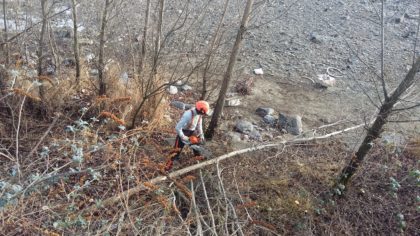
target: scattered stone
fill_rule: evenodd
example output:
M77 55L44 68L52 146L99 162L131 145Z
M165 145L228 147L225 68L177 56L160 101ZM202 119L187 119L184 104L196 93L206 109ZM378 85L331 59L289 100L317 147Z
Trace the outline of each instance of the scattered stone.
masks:
M185 104L185 108L183 109L188 110L192 108L196 106L192 104ZM209 115L210 115L210 114L209 113Z
M178 93L178 88L175 86L169 86L168 91L171 95L174 95Z
M79 43L81 46L86 45L93 45L94 41L93 43L93 40L85 38L80 38L79 41Z
M289 115L282 113L280 113L278 123L279 121L280 130L284 129L289 133L293 134L294 135L300 135L302 132L303 131L301 118L299 115Z
M180 80L179 80L175 82L175 85L180 86L184 83Z
M309 40L314 43L319 44L321 44L322 43L321 38L320 36L313 32L309 35Z
M75 60L72 58L67 58L65 59L64 59L62 63L64 66L71 67L75 66L76 64Z
M251 140L262 141L262 137L259 131L255 129L254 129L249 133L249 137Z
M170 105L182 110L185 110L186 103L185 105L183 102L177 101L172 101L170 104Z
M183 91L188 91L194 89L190 86L185 84L186 85L181 86L180 90Z
M91 69L90 71L90 75L93 76L97 76L99 73L98 69Z
M227 134L231 141L234 142L241 142L241 135L236 132L228 132L228 134Z
M225 99L225 106L231 107L238 106L241 104L241 100L238 98L232 97L234 98L229 98Z
M270 115L267 115L263 117L263 121L268 124L272 126L274 126L276 124L277 120L274 116Z
M49 66L48 64L46 69L47 75L55 75L56 70L56 66L51 64Z
M63 38L71 38L71 31L69 30L63 29L54 33L58 36L56 37Z
M404 136L399 134L393 133L384 133L386 134L382 134L381 138L382 142L384 145L401 146L405 144L406 142L406 140Z
M129 76L127 72L124 72L122 73L120 78L122 82L127 83L129 79Z
M402 17L395 18L394 21L396 24L399 24L403 22L404 20L404 16L400 16Z
M253 70L254 74L259 75L263 75L264 73L262 69L263 68L258 68Z
M253 124L251 122L244 120L240 120L236 123L235 128L235 130L239 132L244 134L248 134L252 132L254 128Z
M89 63L93 62L94 58L95 60L95 55L92 53L90 53L85 56L85 60Z
M319 74L317 75L318 77L318 83L322 86L326 87L326 88L335 86L336 82L336 79L333 77L327 74Z
M413 36L417 34L416 33L415 31L409 31L405 33L401 36L404 38L406 38L404 39L411 37L409 36Z
M262 117L265 117L267 115L272 115L274 113L274 109L270 108L257 108L256 110L256 114Z

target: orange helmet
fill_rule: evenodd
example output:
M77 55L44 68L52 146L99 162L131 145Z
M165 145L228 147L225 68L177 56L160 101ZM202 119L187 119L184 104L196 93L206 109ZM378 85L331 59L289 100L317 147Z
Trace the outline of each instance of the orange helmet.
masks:
M197 101L195 105L196 108L199 112L207 115L209 111L210 108L208 102L204 101Z

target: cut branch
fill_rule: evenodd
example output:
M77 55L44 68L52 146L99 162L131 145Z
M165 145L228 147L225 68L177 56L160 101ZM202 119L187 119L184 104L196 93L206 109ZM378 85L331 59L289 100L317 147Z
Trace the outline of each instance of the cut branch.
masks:
M185 174L195 170L201 169L208 166L212 165L229 158L242 154L256 151L272 147L285 146L283 145L289 144L305 142L316 140L320 140L329 138L333 136L347 132L364 126L367 124L360 124L358 125L341 130L330 133L322 136L313 137L309 138L298 138L290 140L284 140L280 142L276 143L266 144L252 147L231 152L226 154L203 162L175 171L165 176L159 176L147 182L154 185L156 184ZM102 202L102 206L107 206L112 205L120 201L124 197L128 198L133 195L148 189L144 184L140 184L139 186L129 189L123 192L116 196L106 199ZM86 208L82 210L82 214L87 213L91 213L99 209L94 204L93 206Z

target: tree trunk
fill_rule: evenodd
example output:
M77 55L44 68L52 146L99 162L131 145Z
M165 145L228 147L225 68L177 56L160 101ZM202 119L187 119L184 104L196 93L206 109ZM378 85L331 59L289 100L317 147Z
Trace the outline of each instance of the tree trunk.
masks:
M420 57L419 57L405 77L394 91L389 98L386 99L380 108L378 113L371 127L368 128L367 133L363 141L358 150L349 163L342 171L334 189L340 191L334 191L340 195L342 191L346 189L347 184L358 168L373 145L373 141L378 138L382 131L383 126L387 123L387 119L391 113L394 106L399 100L401 96L405 93L410 86L412 86L415 80L415 76L417 72L420 68Z
M165 0L160 0L159 3L159 15L157 27L157 35L155 41L155 50L152 71L153 69L153 76L157 74L157 67L161 44L162 27L163 23L163 17L165 2Z
M150 8L150 0L147 0L146 6L145 19L143 31L143 36L142 41L140 58L139 63L139 77L142 72L143 70L144 61L146 56L146 48L148 29L149 20Z
M78 35L77 16L77 5L76 0L72 0L72 9L73 29L73 48L75 61L76 77L76 86L79 86L80 80L80 63L79 50Z
M106 0L102 16L101 26L100 33L99 57L98 60L98 69L99 89L99 95L105 95L106 93L106 85L104 75L104 66L105 68L104 61L104 56L105 36L106 29L107 23L108 11L109 5L110 7L111 0Z
M211 63L211 59L214 52L214 48L216 43L219 36L220 31L221 27L223 24L226 13L227 8L229 1L230 0L226 0L224 6L223 12L217 28L214 34L208 53L206 57L206 64L203 73L203 78L202 83L203 81L202 87L201 100L205 100L207 95L208 90L207 89L207 85L208 79L207 74L210 68Z
M232 73L234 67L236 62L237 56L241 47L241 44L243 40L243 36L247 29L251 11L252 10L253 0L248 0L245 8L240 27L237 34L236 40L234 45L233 50L230 56L229 63L223 79L222 85L217 102L211 121L207 130L206 131L206 137L210 139L212 138L222 112L225 100L225 96L231 79Z
M4 28L4 39L5 45L4 43L3 47L5 54L5 62L6 68L7 68L10 62L9 55L9 47L7 41L8 43L8 29L7 22L6 5L6 0L3 0L3 10Z
M44 37L46 29L47 22L46 3L47 0L40 0L41 6L42 18L42 22L40 35L38 43L38 49L37 54L38 58L37 67L37 73L39 77L43 74L42 65L44 54L43 56ZM41 100L45 100L45 92L43 84L43 81L38 81L42 84L39 87L39 93Z

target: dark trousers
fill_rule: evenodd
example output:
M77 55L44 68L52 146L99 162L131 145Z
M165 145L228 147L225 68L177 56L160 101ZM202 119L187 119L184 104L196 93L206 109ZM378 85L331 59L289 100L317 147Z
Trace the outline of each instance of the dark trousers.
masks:
M179 160L180 155L184 146L186 145L184 143L178 134L175 141L174 150L174 152L172 153L176 153L172 160ZM194 133L194 131L188 130L183 130L184 135L185 135L188 137L192 136ZM193 149L194 156L200 156L201 154L201 153Z

